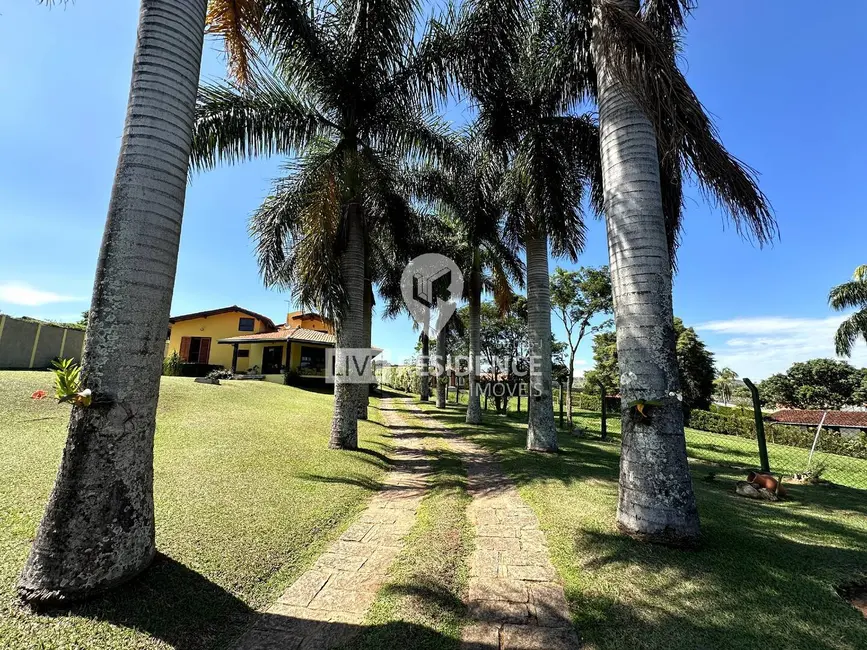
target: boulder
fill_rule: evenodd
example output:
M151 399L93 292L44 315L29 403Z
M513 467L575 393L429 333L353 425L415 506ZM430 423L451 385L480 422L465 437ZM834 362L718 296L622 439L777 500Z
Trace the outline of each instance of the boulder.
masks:
M759 490L752 484L746 481L739 481L736 486L736 493L741 496L756 499L761 498Z

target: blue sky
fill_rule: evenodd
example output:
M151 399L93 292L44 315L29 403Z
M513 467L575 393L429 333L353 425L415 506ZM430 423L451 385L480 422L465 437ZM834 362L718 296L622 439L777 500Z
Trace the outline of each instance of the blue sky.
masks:
M808 0L703 0L690 23L685 52L687 78L716 120L727 148L761 173L761 186L772 201L781 229L781 240L763 251L740 239L694 190L687 201L686 228L675 285L675 312L698 330L722 364L756 380L786 368L794 361L833 355L832 334L841 317L827 309L827 289L849 278L856 265L867 263L867 221L863 196L867 134L862 118L867 89L861 81L867 54L867 3L851 0L828 3L820 11ZM0 310L8 314L72 320L87 307L124 118L139 2L81 0L65 8L48 10L31 0L6 1L0 16L0 258ZM189 188L173 306L174 314L238 304L280 320L289 296L264 289L259 278L246 228L247 217L265 195L281 161L273 158L197 175ZM399 360L411 353L416 338L407 319L374 322L374 341ZM604 227L594 220L590 227L586 252L578 264L597 265L607 262ZM203 78L219 78L223 68L213 42L206 44ZM590 367L591 349L588 341L578 355L583 368ZM852 361L867 366L867 348L862 343Z

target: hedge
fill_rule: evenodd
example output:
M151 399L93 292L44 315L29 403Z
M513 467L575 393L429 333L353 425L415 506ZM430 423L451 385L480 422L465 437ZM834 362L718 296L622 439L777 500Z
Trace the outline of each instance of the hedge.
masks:
M597 395L580 392L581 393L573 393L573 407L590 411L601 411L601 396ZM621 410L621 401L619 397L606 396L606 403L608 412L612 414L619 414Z

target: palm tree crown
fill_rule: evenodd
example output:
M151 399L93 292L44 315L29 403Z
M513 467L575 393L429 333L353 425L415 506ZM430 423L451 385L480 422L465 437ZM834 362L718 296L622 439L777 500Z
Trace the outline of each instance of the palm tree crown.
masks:
M853 308L858 310L840 324L835 337L835 345L837 354L841 356L851 356L852 350L858 338L863 338L867 343L867 264L857 267L851 281L834 287L829 294L829 303L835 310L840 311Z

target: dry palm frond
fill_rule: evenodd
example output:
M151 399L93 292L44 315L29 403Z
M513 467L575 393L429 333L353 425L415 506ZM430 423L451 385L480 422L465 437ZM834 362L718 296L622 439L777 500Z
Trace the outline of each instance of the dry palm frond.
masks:
M865 308L846 319L839 327L836 333L835 340L836 353L841 356L851 356L852 350L858 338L863 338L867 343L867 308Z
M725 209L740 234L752 235L760 245L773 241L777 234L777 226L766 198L757 185L754 171L733 157L720 143L716 128L675 63L670 43L660 37L637 16L632 15L610 1L597 3L598 15L597 27L602 32L594 38L607 69L636 99L655 126L662 158L661 168L671 170L675 164L695 174L700 186ZM676 184L682 182L674 173L667 176ZM675 3L668 1L669 8Z
M254 43L261 32L262 0L209 0L206 20L206 33L216 35L222 38L230 76L241 86L248 86L252 84L254 63L257 57Z

